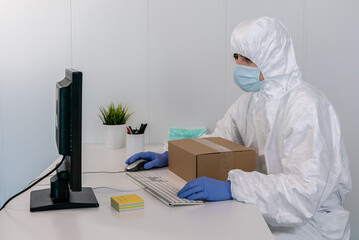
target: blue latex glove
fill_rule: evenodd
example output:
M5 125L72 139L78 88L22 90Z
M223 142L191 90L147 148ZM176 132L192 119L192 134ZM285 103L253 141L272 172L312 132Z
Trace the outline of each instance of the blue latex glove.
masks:
M179 191L177 195L181 198L186 198L192 200L205 199L211 201L219 201L232 199L231 188L231 181L221 181L206 177L201 177L190 181Z
M163 167L168 166L168 152L165 152L161 154L160 153L150 152L141 152L135 154L126 160L126 164L130 164L134 162L139 159L143 159L148 161L148 163L144 164L144 169L150 169L154 167Z

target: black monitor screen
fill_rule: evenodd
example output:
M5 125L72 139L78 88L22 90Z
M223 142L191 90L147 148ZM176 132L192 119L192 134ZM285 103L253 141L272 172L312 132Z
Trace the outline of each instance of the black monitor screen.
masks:
M62 164L58 166L56 175L51 178L51 188L31 192L30 211L40 211L62 209L73 208L98 207L99 205L91 187L82 187L82 170L81 166L82 162L82 73L73 69L66 69L64 79L56 83L56 142L59 154L63 155L63 159Z
M81 191L81 163L82 141L82 72L71 69L66 69L66 77L61 81L56 84L56 141L59 154L66 156L66 161L65 159L66 166L69 172L69 182L70 186L73 191Z

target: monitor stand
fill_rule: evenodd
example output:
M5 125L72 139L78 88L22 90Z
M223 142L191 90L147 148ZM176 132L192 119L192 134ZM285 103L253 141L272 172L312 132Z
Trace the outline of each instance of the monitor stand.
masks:
M56 210L63 209L80 208L99 207L97 200L92 188L87 187L81 188L80 187L81 191L71 191L69 188L69 174L63 166L62 164L57 170L57 174L53 176L50 180L51 184L51 188L33 191L31 192L30 199L30 211L32 212L39 211Z
M98 207L99 205L97 201L96 197L91 187L83 187L81 192L76 192L69 190L69 197L68 201L60 202L55 202L51 197L51 189L47 189L32 191L30 197L30 211L33 212L39 211L56 210L62 209L83 208Z

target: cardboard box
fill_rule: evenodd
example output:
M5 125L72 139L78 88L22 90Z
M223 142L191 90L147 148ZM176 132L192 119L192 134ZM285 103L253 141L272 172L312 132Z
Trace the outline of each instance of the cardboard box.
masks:
M203 176L209 177L214 179L226 181L228 176L228 172L233 169L239 169L250 172L255 170L255 151L236 143L217 137L212 138L186 139L170 141L168 143L169 159L169 169L182 178L187 181Z

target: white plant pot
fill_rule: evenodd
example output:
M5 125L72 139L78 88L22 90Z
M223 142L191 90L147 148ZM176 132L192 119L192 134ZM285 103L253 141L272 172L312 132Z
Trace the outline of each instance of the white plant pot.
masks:
M126 129L125 124L120 124L122 125L103 125L103 129L104 143L107 148L123 148L125 145L125 141Z

